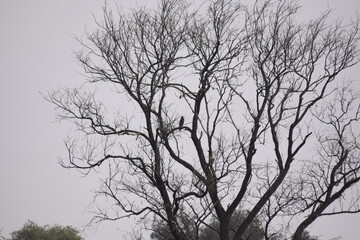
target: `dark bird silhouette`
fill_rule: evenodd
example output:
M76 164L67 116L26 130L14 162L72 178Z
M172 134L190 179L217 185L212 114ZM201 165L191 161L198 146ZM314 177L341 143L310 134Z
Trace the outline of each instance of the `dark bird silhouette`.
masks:
M179 122L179 128L182 128L184 123L184 117L182 116Z

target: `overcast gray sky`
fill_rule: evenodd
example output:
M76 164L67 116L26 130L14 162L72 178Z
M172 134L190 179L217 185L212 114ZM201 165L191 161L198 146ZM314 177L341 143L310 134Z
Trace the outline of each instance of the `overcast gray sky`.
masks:
M57 162L57 157L65 154L63 140L71 129L71 125L54 123L55 117L53 107L41 98L39 92L64 86L75 86L82 83L81 70L74 60L73 51L78 47L72 36L81 36L86 28L90 31L95 27L92 14L101 18L101 10L104 0L0 0L0 196L0 227L5 235L20 228L27 220L33 220L41 225L50 224L72 225L80 228L90 220L91 214L87 213L86 208L92 200L91 190L96 188L100 182L95 178L82 178L78 172L62 169ZM320 219L309 231L325 240L341 235L344 240L355 240L360 236L360 215L354 215ZM298 0L304 7L302 11L304 18L318 14L329 7L334 9L334 16L347 18L355 15L356 11L360 11L360 0ZM129 230L129 225L124 222L106 223L99 226L97 230L87 231L82 235L88 240L110 240L121 239L122 234ZM125 9L144 4L153 5L156 0L118 0L117 4ZM356 75L347 77L359 82L360 70Z

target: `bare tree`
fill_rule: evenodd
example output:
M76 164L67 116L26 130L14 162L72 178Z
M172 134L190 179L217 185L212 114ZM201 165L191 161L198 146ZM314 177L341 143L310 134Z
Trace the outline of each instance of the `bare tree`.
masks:
M219 228L214 230L222 240L242 239L254 220L262 219L265 239L279 239L277 233L299 240L308 226L320 216L341 213L359 212L357 186L359 179L359 155L358 130L354 126L359 123L358 94L348 86L337 92L339 74L359 62L359 20L347 25L341 23L327 24L328 12L306 23L299 23L296 18L300 7L291 1L258 1L250 8L231 0L205 1L197 11L181 0L162 0L156 10L139 9L127 14L118 12L116 20L110 10L104 9L104 20L98 24L99 29L81 42L83 49L77 56L87 75L87 83L76 89L64 89L48 93L46 99L56 106L59 118L75 122L79 132L65 141L69 159L62 161L63 167L81 169L86 175L93 170L108 174L97 194L113 201L109 208L100 207L93 221L114 220L135 215L144 222L153 216L166 223L174 239L198 239L200 228L209 227L214 216L219 223ZM230 223L239 209L250 209L236 228ZM182 220L185 216L191 223L193 235L189 237ZM291 225L294 231L284 231ZM317 151L312 155L312 149L317 146Z
M332 215L344 213L355 213L360 212L359 203L360 196L358 186L354 185L360 180L359 169L360 171L360 150L358 141L359 137L359 126L358 122L360 118L360 94L352 89L349 85L346 85L336 90L334 99L329 104L321 106L315 112L315 117L321 122L323 127L317 134L319 145L317 156L313 162L306 164L299 182L302 183L301 205L300 210L309 212L308 217L302 221L296 230L295 235L295 239L308 226L320 216ZM338 201L338 206L332 203Z

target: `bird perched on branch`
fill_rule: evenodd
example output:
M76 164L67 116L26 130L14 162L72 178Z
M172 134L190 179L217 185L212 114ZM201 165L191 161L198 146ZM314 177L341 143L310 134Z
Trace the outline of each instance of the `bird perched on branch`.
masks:
M184 118L183 115L180 119L179 124L179 128L182 128L184 123Z

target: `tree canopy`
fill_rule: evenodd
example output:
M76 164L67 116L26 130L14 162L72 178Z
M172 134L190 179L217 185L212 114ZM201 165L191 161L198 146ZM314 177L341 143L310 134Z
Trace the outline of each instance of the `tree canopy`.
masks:
M116 220L132 216L146 225L154 217L164 222L173 238L178 240L199 239L201 232L215 217L219 225L213 232L222 240L244 240L248 231L255 222L260 221L263 237L267 240L275 239L280 236L300 240L308 226L322 216L359 213L360 147L359 141L360 93L351 82L343 81L342 74L359 62L359 18L349 23L329 21L330 11L314 19L299 22L298 15L301 8L296 2L288 0L261 0L247 6L235 0L201 1L200 6L181 0L160 0L157 9L138 8L128 12L114 12L105 7L103 19L98 21L98 29L79 41L82 47L76 56L86 75L86 82L75 89L65 88L47 93L46 99L56 107L59 119L73 122L78 129L64 141L68 155L61 161L64 167L77 169L86 174L101 172L103 184L96 193L96 199L105 197L110 205L98 207L93 221ZM238 209L248 209L238 224L232 225ZM195 233L189 236L183 222L184 215Z
M7 240L83 240L79 233L79 231L74 228L70 226L65 226L65 227L57 225L51 226L45 225L47 226L40 226L33 221L29 221L24 224L24 226L20 229L11 233L11 238Z
M197 230L195 225L191 224L193 223L183 215L178 218L183 228L183 232L191 239L206 240L221 240L217 233L220 227L218 219L213 218L208 225L204 226L200 231ZM152 227L151 239L158 240L176 240L171 234L167 226L166 222L162 221L157 221L155 220ZM245 233L243 238L247 240L264 240L264 229L259 219L255 219L251 224ZM236 226L242 223L248 213L245 211L240 211L236 210L234 216L231 220L230 225L231 232L235 234ZM302 234L301 240L319 240L319 238L315 236L311 236L309 232L305 230ZM284 239L284 236L279 235L270 239L274 240L280 240Z
M183 228L183 232L191 239L208 240L221 240L217 234L219 230L220 226L219 222L216 218L212 218L210 222L205 226L202 229L198 230L196 225L189 219L184 215L180 215L179 220ZM151 239L158 240L175 240L168 228L166 222L159 220L161 221L155 221L152 228ZM263 230L259 220L255 219L244 235L245 239L254 240L263 240ZM230 228L234 234L237 224L241 223L245 218L248 212L244 211L236 211L230 223Z

